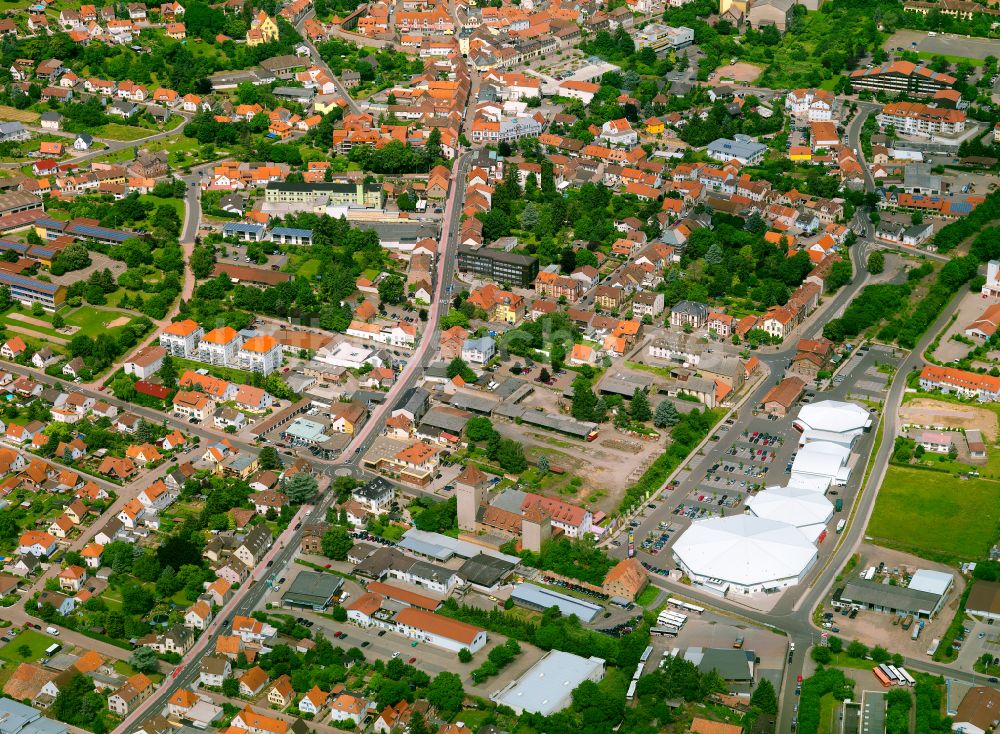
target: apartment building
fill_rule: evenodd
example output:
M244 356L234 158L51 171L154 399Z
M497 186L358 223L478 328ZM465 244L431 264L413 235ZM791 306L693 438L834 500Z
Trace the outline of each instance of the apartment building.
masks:
M197 353L198 345L204 334L204 329L190 318L182 321L172 323L161 332L159 340L160 346L164 347L171 356L183 358L194 358Z
M966 123L966 113L955 109L931 107L920 103L896 102L885 105L876 119L881 129L892 125L899 134L927 137L937 135L953 136L964 132Z
M243 343L243 337L235 330L228 326L214 329L204 335L198 345L197 357L200 361L219 366L236 366L238 362L238 356Z

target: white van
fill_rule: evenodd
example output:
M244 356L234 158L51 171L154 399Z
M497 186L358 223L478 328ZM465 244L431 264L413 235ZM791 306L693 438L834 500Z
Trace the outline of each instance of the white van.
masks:
M59 631L57 628L50 626L49 625L46 629L46 633L52 636L59 636Z

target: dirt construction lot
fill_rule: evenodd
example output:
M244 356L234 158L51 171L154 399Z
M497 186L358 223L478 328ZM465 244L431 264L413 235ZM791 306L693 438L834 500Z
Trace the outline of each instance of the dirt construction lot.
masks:
M935 564L905 553L865 544L861 548L861 561L855 570L856 574L864 572L869 567L884 563L888 569L908 569L911 573L918 569L929 569L953 573L955 584L949 593L944 606L936 618L926 621L926 625L916 641L911 639L912 627L908 632L892 624L895 615L878 613L873 611L862 611L852 620L827 606L824 611L834 611L833 624L840 628L839 637L846 641L857 639L869 646L881 645L893 653L899 653L907 657L926 658L926 652L933 639L942 637L957 611L960 597L965 585L963 579L950 568L942 564Z
M918 398L907 402L899 408L898 414L901 424L928 428L979 429L990 442L996 441L998 433L998 415L990 410L969 405L961 405L925 398Z
M736 64L723 66L718 69L711 74L708 80L710 84L718 84L727 81L741 83L750 83L757 79L761 72L761 68L759 66L745 62L737 62Z

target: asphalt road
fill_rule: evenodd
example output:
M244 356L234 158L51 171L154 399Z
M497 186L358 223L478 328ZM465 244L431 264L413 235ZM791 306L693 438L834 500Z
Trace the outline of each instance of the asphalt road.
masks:
M439 251L435 301L429 310L427 328L411 360L395 384L387 401L374 412L338 461L330 464L354 464L381 429L395 398L415 383L434 351L432 346L438 343L438 320L448 306L445 290L446 283L450 282L454 264L453 242L461 212L460 202L464 193L463 183L469 166L469 154L465 153L455 163L452 170L452 190L448 199ZM241 588L228 607L222 611L213 626L201 636L196 646L176 669L177 673L138 709L115 729L115 734L135 731L144 713L158 710L179 687L191 687L197 678L202 658L214 650L214 642L224 629L224 623L234 615L247 615L258 606L267 590L264 578L279 571L290 563L301 539L302 510L254 573L255 582ZM321 521L335 498L335 493L322 491L315 507L302 509L308 513L305 522ZM337 471L327 472L327 478Z

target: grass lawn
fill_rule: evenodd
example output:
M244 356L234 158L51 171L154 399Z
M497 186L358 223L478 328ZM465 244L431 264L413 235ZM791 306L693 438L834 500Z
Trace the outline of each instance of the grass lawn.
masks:
M185 206L182 200L174 198L161 198L147 194L139 197L140 201L149 203L156 207L166 205L174 208L181 222L183 222L185 214Z
M188 608L193 603L187 598L185 590L181 589L168 599L180 608Z
M186 370L195 371L201 369L207 370L212 376L239 384L251 384L252 376L250 372L232 368L221 367L201 362L179 358L175 358L174 362L180 375Z
M133 319L137 316L130 314L124 314L100 310L86 306L82 306L63 318L67 324L80 327L79 333L94 337L107 330L107 324L122 316Z
M297 268L293 268L292 271L300 277L311 278L317 274L321 265L321 260L314 258L309 259L301 262L301 263Z
M660 591L659 588L651 584L650 584L635 598L635 603L639 606L646 607L652 604L656 599Z
M925 60L932 60L942 56L950 63L955 65L965 63L974 66L983 66L984 60L956 55L944 55L927 52L918 52L918 58Z
M94 134L96 136L118 141L132 141L151 136L157 133L157 131L144 128L118 124L119 123L108 123L95 129Z
M0 650L0 658L6 659L16 663L40 660L44 655L44 651L54 642L53 638L33 630L23 630ZM31 650L31 654L26 658L21 656L18 650L23 645L27 645Z
M873 514L866 535L877 544L898 549L931 560L953 563L984 558L997 537L1000 523L1000 482L989 480L962 480L946 473L894 466L890 466L879 492Z
M24 123L32 123L37 122L40 117L39 113L28 110L22 110L12 107L4 105L0 105L0 120L9 121L16 121ZM4 9L11 9L12 5L4 3Z
M836 730L834 725L836 718L835 709L838 703L829 692L821 698L821 703L818 734L831 734Z

